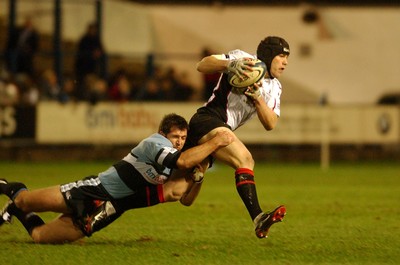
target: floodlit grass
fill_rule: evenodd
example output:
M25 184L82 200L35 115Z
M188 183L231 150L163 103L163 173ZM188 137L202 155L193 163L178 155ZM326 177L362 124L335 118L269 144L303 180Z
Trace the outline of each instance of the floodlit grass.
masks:
M400 264L400 165L395 163L379 164L334 164L329 171L322 171L317 164L285 164L259 163L255 169L258 194L263 210L271 210L281 203L287 206L287 215L282 223L274 225L271 229L269 238L260 240L255 237L251 221L235 189L233 170L218 163L207 175L201 194L193 206L185 207L177 203L169 203L144 209L133 210L125 214L112 225L88 238L76 243L58 246L33 244L21 225L15 220L13 224L0 226L0 244L1 264L203 264L395 264ZM20 163L0 162L0 177L23 181L32 189L72 181L106 169L110 163L103 162L83 163ZM56 217L52 212L41 215L47 220ZM0 198L1 205L6 199L3 194Z

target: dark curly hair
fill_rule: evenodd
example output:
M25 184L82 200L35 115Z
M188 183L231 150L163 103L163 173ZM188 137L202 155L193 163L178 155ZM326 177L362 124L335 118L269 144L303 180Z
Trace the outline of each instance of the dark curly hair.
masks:
M159 127L159 132L161 132L165 134L165 135L169 133L170 132L172 127L176 127L180 129L181 130L188 130L188 124L186 120L186 119L181 116L174 113L170 113L170 114L165 115L161 121Z

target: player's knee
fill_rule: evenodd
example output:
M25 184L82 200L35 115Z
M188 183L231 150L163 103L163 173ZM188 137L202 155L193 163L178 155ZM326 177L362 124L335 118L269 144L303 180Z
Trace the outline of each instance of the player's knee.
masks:
M252 169L254 166L255 162L250 152L244 152L240 160L240 164L239 167L248 168Z
M41 232L42 230L41 231L40 227L37 227L33 229L31 233L31 238L32 238L34 243L40 244L44 244L49 243L46 239Z
M247 163L251 165L252 169L254 166L255 162L252 156L251 157L251 153L250 156L247 157Z
M61 232L60 234L62 235L55 236L54 237L54 232L50 232L43 226L38 226L40 227L36 227L31 231L30 235L34 243L39 244L63 244L72 242L77 240L83 237L83 235L81 236L72 235L64 236L63 237Z
M25 196L28 191L21 191L18 195L14 200L15 205L21 210L24 212L29 212L30 210L28 208L26 200L26 196Z

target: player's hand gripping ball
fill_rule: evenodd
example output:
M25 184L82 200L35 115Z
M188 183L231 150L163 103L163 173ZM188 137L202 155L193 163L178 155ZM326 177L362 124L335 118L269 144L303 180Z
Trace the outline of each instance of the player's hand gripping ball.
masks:
M256 83L249 87L248 87L244 93L246 96L254 101L261 97L261 93L259 87L261 84Z
M267 71L267 67L266 67L265 63L260 60L256 59L254 59L255 64L256 65L252 66L251 65L252 71L247 69L241 69L249 76L242 75L242 78L238 76L235 72L231 71L228 72L228 81L231 86L238 88L246 88L260 81L265 75Z

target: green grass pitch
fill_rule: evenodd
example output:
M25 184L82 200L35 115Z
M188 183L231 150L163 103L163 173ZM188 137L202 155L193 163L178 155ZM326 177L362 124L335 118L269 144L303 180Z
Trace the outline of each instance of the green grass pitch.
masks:
M400 163L351 163L333 164L328 171L321 170L318 164L268 163L258 163L255 169L258 196L264 210L270 210L280 204L286 204L287 214L283 222L271 227L269 238L261 240L255 237L251 220L235 189L232 169L218 163L208 172L198 200L189 208L176 203L161 204L150 208L133 210L125 214L110 226L92 236L76 243L56 246L52 245L34 245L20 224L15 219L13 224L0 226L0 254L1 264L108 264L208 264L387 264L400 264ZM42 163L0 162L0 177L23 181L32 189L77 180L105 169L113 162L82 162ZM47 221L57 214L47 213L41 216ZM1 206L6 202L5 195L0 195Z

